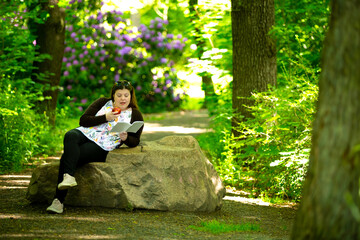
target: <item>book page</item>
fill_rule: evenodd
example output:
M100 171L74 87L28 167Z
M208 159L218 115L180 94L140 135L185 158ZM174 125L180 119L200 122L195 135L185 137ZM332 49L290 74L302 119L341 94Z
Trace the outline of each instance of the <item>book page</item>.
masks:
M131 124L130 124L126 122L119 122L111 129L110 133L119 132L125 132L130 126L131 128Z
M131 126L125 131L135 133L143 126L144 122L142 121L137 121L133 122L132 126Z

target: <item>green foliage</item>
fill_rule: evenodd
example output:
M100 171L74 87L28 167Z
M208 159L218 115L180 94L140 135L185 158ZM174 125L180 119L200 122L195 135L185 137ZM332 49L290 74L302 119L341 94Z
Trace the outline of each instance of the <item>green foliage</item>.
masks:
M222 92L217 106L218 110L209 109L210 113L214 115L212 125L214 132L198 137L201 146L205 149L225 183L250 192L255 196L297 199L301 198L301 191L307 167L311 145L311 125L313 120L318 92L317 84L320 71L320 54L327 25L327 18L329 14L328 3L323 1L301 1L276 2L276 24L272 33L277 40L278 52L278 87L270 89L266 92L253 94L254 106L248 106L254 118L240 122L236 130L240 132L241 136L237 138L233 137L230 121L233 115L231 111L231 97L221 96L227 92ZM225 88L230 93L231 87L230 85Z
M239 138L234 138L231 132L231 107L220 108L220 114L216 113L212 121L212 125L215 132L198 137L201 147L206 150L220 175L227 184L251 191L254 196L275 196L284 198L299 199L306 169L311 145L311 125L315 111L315 103L317 98L318 88L313 79L292 78L285 81L289 84L285 87L271 89L266 92L253 94L253 100L257 103L249 108L253 115L251 119L241 122L236 129L242 133ZM223 107L231 105L231 99L225 99Z
M309 81L302 79L301 83L288 81L288 86L263 93L254 94L253 97L256 102L255 106L251 107L254 117L245 122L242 122L237 130L243 134L235 140L235 143L230 146L233 148L240 149L240 153L235 154L237 160L240 164L241 171L246 172L248 178L254 180L250 183L257 189L267 189L268 194L294 199L300 199L301 188L307 166L311 144L311 126L315 110L315 103L318 91L317 86ZM257 195L262 192L256 192Z
M187 97L189 98L185 98L184 101L182 101L180 108L183 110L198 110L202 108L203 104L203 99L201 98L193 98Z
M132 212L134 209L133 205L132 205L129 201L127 205L125 208L126 211L128 212Z
M317 70L316 74L320 74L320 52L322 48L325 34L328 28L328 18L330 14L329 1L325 0L318 0L314 1L306 0L301 0L297 1L275 1L276 17L276 24L273 29L272 33L276 39L277 49L278 72L280 75L285 68L287 72L298 71L298 74L306 74L300 71L296 64L298 64L312 68ZM287 84L281 81L287 79L279 79L278 84Z
M36 156L42 155L57 154L62 151L63 145L63 138L66 132L79 126L79 117L71 118L69 113L70 111L69 107L65 107L57 110L56 119L56 126L54 127L49 126L46 121L42 121L40 120L36 121L39 126L40 124L40 129L38 129L36 136L36 142L34 145L35 149L33 155Z
M59 149L62 145L58 145L59 141L55 130L48 126L46 116L36 114L34 110L34 103L38 101L44 100L42 94L43 86L39 85L32 81L31 77L34 61L40 61L46 58L44 55L36 56L35 51L37 47L34 41L35 37L29 31L26 20L31 18L35 21L40 22L44 20L36 17L38 8L28 11L22 1L12 1L0 4L0 48L0 172L18 171L31 162L34 156L40 154L52 154Z
M227 136L227 132L231 129L232 109L231 101L232 97L231 84L219 89L221 94L218 95L217 104L213 101L210 102L208 110L212 117L210 124L210 127L215 131L202 134L197 138L202 149L204 149L209 158L212 160L221 176L225 177L227 171L232 171L232 168L223 160L221 156L226 146L225 136ZM215 104L212 107L211 104Z
M201 147L205 149L225 183L252 192L253 196L275 196L283 198L299 199L306 169L308 163L309 151L311 147L311 125L315 111L315 104L317 97L318 89L317 85L312 83L316 79L290 78L286 87L273 88L266 92L253 94L253 100L257 103L249 108L253 115L251 119L241 122L236 129L242 134L235 139L231 132L231 103L231 99L222 98L225 107L219 109L220 113L216 113L212 121L212 125L215 132L198 137Z
M30 80L30 76L32 69L32 63L36 58L34 52L35 49L32 43L33 38L29 33L25 24L25 19L32 14L25 11L25 6L18 1L13 1L8 4L2 3L0 7L0 15L2 16L0 20L0 137L1 141L0 150L0 172L7 170L19 170L25 162L29 160L33 149L32 145L33 143L32 138L34 123L32 118L34 114L31 110L32 102L39 99L41 93L38 86Z
M190 225L189 228L199 231L209 232L213 234L218 234L230 232L234 232L253 231L260 231L260 226L257 224L250 223L232 224L220 222L216 220L212 220L210 221L202 221L199 226Z
M175 35L180 34L185 34L186 36L190 36L187 33L190 23L187 18L185 14L187 10L188 0L169 0L166 4L161 1L156 1L152 4L146 5L141 9L138 9L139 13L141 17L141 23L145 25L150 25L151 21L152 20L158 17L169 20L169 24L167 27L168 31Z
M345 199L348 205L352 215L356 220L359 224L360 222L360 209L358 205L355 202L353 198L351 193L348 190L345 194Z
M191 59L188 67L194 72L201 76L205 74L216 75L222 76L232 72L232 31L231 26L230 1L217 2L207 1L203 1L199 4L193 6L195 10L186 15L191 23L187 31L192 44L191 47L192 51L190 55Z

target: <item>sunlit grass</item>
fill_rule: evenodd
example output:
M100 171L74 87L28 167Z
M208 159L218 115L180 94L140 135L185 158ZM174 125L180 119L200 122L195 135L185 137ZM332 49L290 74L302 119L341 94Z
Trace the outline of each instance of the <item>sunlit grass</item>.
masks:
M285 199L281 197L275 196L267 196L261 195L261 197L260 197L262 201L277 205L288 205L292 206L299 202L293 199Z
M160 121L165 119L165 118L164 114L143 114L143 117L145 122L152 121Z
M204 99L202 98L189 98L182 102L181 107L182 110L198 110L202 108Z
M201 222L199 226L190 225L189 228L199 231L209 232L213 234L218 234L230 232L234 232L253 231L260 231L260 226L257 224L250 223L232 224L224 223L216 221L218 220L213 220L211 221L205 221Z

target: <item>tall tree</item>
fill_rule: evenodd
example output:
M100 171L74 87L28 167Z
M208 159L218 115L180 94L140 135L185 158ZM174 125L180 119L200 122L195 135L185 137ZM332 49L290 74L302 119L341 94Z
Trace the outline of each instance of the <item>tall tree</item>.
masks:
M304 185L303 196L296 218L292 234L292 239L305 239L309 240L334 239L349 240L360 239L360 214L359 209L360 203L359 194L360 160L360 72L359 64L360 60L360 33L359 29L360 17L360 0L333 0L331 4L331 15L329 32L326 37L322 61L322 72L319 82L319 97L316 117L314 122L310 162L306 180Z
M51 58L40 62L37 61L33 64L35 68L32 77L34 81L43 84L45 89L43 93L45 100L38 103L38 109L41 113L46 112L46 114L49 118L49 123L55 126L56 109L58 93L58 87L60 82L62 61L64 53L65 43L65 9L58 7L58 0L47 0L40 3L33 3L29 8L34 8L38 4L40 4L42 10L41 13L49 13L44 23L38 24L40 23L30 22L30 27L32 31L37 37L36 42L39 46L38 54L48 54Z
M276 47L275 40L268 34L275 21L275 13L274 0L231 0L233 51L233 96L232 101L234 112L241 115L246 119L252 117L246 107L254 104L249 98L254 91L260 92L268 90L268 84L276 85ZM238 126L239 117L233 118L233 127ZM234 135L238 135L238 131L233 131Z
M196 44L198 48L197 53L197 58L201 58L205 51L206 43L203 38L199 24L196 24L196 22L200 22L200 18L199 13L197 10L198 0L189 0L189 10L191 14L191 20L194 27L195 33L195 38ZM203 88L205 94L204 107L207 107L210 98L216 97L215 93L214 86L210 73L204 72L201 74L202 82L202 90Z

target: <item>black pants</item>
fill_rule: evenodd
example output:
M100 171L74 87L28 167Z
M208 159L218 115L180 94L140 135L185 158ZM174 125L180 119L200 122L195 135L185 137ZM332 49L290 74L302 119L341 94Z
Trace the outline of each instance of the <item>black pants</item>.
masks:
M61 157L60 162L58 180L58 184L63 181L63 174L67 173L73 176L77 168L87 163L94 162L105 162L108 151L103 149L95 143L87 138L82 132L76 129L72 129L65 134L64 141L64 151ZM60 190L56 187L56 193L55 198L57 198L63 203L67 194L67 190Z

